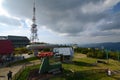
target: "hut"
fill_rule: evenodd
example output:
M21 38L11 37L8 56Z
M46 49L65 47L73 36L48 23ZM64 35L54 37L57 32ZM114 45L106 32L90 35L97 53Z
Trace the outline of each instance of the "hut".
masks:
M53 51L55 54L56 55L60 55L61 57L62 62L67 62L71 61L73 57L74 51L72 47L60 47L58 48L54 48Z

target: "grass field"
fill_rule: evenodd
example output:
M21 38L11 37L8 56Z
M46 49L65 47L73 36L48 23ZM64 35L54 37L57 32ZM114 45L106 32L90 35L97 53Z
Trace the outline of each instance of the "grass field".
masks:
M99 63L96 64L97 59L93 58L89 58L85 56L87 55L79 54L75 54L74 57L73 61L70 63L63 63L62 65L64 69L62 74L58 75L56 75L49 80L120 80L120 71L119 73L120 67L120 62L110 59L110 60L104 60L102 61L107 61L107 62L109 61L109 64ZM32 66L28 68L27 68L23 71L21 75L23 77L19 77L18 80L26 80L26 78L29 73L31 69L39 68L39 65L35 66ZM109 69L107 68L111 69L112 72L119 71L115 74L113 74L110 76L107 75L106 69Z
M120 70L120 62L113 60L110 59L109 62L109 64L97 63L99 64L93 65L96 63L97 59L85 57L87 56L80 54L75 54L74 58L72 63L68 64L63 64L64 72L62 75L51 78L50 80L120 80L120 73L114 74L113 74L110 76L108 76L106 71L105 70L109 68L110 69L113 71ZM109 60L105 60L103 61L107 61Z
M16 79L17 80L27 80L28 76L30 71L34 69L38 69L40 65L37 65L33 66L29 66L23 70L20 74Z

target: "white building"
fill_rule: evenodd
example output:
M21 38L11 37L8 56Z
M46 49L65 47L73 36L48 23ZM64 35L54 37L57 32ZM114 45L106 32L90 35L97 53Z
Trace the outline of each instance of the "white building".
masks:
M61 47L59 48L53 48L53 53L54 51L55 55L62 55L62 60L65 61L71 61L71 60L73 57L74 51L72 47Z

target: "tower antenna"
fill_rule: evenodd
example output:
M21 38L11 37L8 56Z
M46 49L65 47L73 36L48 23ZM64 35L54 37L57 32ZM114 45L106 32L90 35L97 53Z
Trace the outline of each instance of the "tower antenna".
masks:
M38 42L39 38L38 40L38 36L37 31L38 31L36 23L36 16L35 12L36 12L35 0L34 0L33 5L33 15L32 22L33 22L31 26L31 37L30 35L31 38L30 39L31 43L35 43Z

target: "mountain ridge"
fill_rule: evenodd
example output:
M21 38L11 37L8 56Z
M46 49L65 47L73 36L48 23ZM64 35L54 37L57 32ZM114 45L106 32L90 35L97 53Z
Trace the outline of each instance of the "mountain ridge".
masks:
M119 50L120 52L120 42L105 42L103 43L95 43L87 44L79 45L79 47L92 48L101 48L102 50L102 48L110 50L116 50L114 51Z

